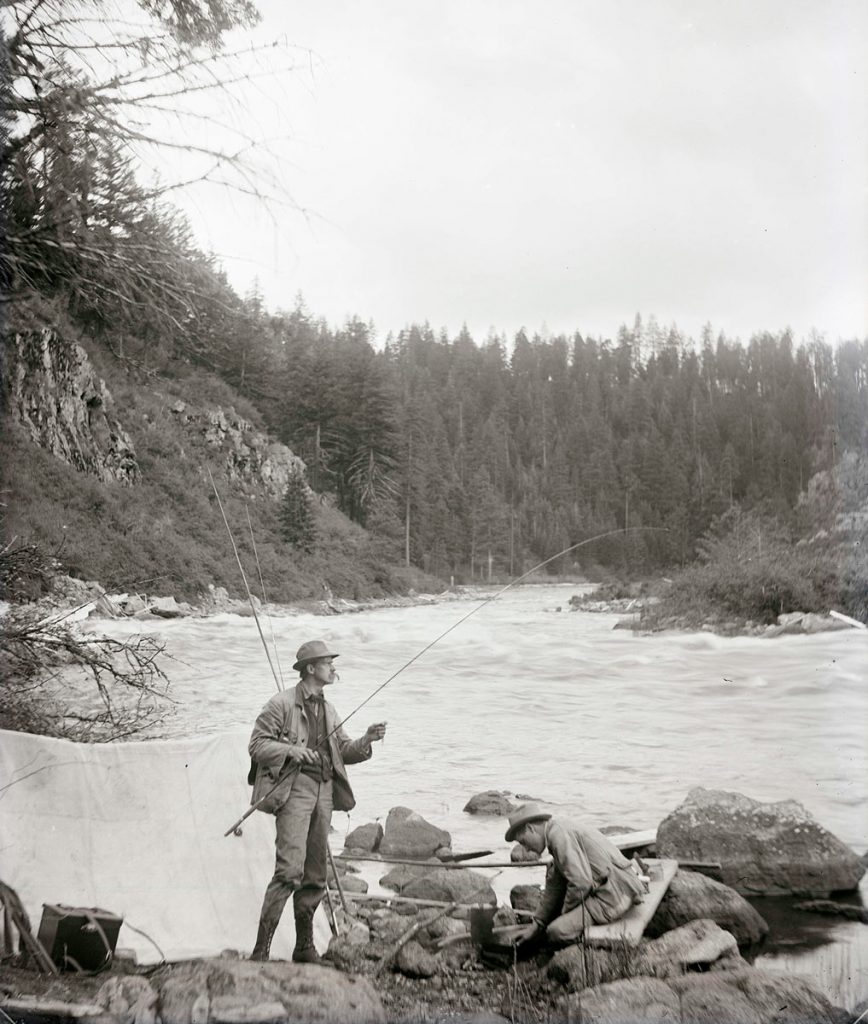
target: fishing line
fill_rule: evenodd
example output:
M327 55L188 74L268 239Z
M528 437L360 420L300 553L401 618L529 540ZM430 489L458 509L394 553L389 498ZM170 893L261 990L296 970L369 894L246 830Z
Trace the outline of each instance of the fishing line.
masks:
M539 563L483 601L451 625L404 664L379 686L339 723L332 732L337 730L401 673L409 667L436 644L473 615L497 599L510 589L553 561L585 545L616 534L638 531L659 531L668 532L667 528L651 527L630 527L608 531L572 545Z
M393 673L343 719L321 740L316 749L325 743L354 715L400 674L413 664L424 654L470 617L531 575L562 556L586 545L608 537L631 532L649 531L668 532L668 528L654 527L626 527L607 531L571 545L537 564L473 608L436 637ZM260 797L223 835L240 834L240 825L285 781L286 775L280 775L272 787Z
M209 467L206 467L209 477L235 556L245 586L254 620L264 647L266 656L274 678L278 691L282 691L281 681L276 671L264 636L261 627L245 572L243 568L231 529Z

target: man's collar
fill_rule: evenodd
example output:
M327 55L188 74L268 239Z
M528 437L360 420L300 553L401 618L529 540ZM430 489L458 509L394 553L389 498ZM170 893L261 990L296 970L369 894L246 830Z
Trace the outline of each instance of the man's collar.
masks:
M322 691L314 688L308 688L305 682L301 682L299 685L301 692L302 700L317 699L324 699Z

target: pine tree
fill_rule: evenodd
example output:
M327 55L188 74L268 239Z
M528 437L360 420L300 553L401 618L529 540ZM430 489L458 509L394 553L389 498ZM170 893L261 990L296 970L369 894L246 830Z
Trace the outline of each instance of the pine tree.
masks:
M316 541L316 525L313 506L312 494L306 482L302 471L296 470L289 477L280 510L281 532L287 543L303 551L310 552L314 549Z

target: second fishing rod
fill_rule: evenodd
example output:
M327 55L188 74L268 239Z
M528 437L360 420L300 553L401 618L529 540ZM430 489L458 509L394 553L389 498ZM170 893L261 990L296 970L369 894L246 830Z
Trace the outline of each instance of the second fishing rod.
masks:
M635 532L666 532L666 528L654 527L625 527L604 532L571 545L537 564L511 581L475 606L444 630L404 663L329 731L312 750L319 750L351 718L397 677L460 625L508 591L559 558L587 545L608 537ZM256 810L282 785L289 773L297 770L299 765L289 762L287 770L281 773L271 788L249 807L239 819L224 832L224 836L240 835L240 826ZM265 641L260 629L263 645Z

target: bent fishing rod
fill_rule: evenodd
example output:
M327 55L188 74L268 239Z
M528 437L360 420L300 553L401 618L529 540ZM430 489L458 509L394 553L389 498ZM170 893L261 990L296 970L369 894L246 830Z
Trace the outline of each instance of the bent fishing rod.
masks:
M542 561L508 583L457 620L415 654L375 689L326 735L314 749L318 749L354 715L369 702L391 682L455 629L489 604L496 600L513 587L557 559L584 546L608 537L631 532L646 531L668 532L667 528L657 527L626 527L604 532L571 545L554 555ZM281 774L271 788L249 807L245 813L224 833L224 837L235 834L240 834L240 827L246 819L266 801L286 779L286 774Z

